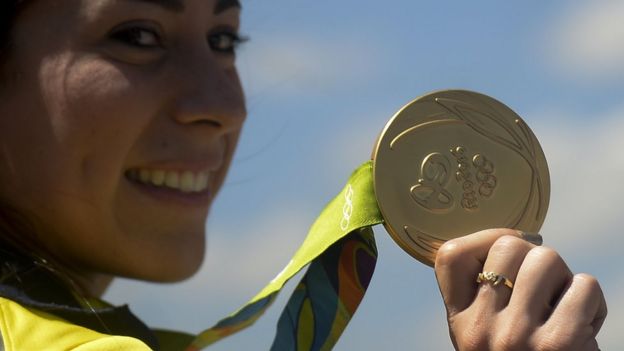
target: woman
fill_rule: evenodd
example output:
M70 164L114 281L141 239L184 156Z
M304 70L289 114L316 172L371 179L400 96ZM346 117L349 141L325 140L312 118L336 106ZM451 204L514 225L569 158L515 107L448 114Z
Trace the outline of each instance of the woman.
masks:
M3 201L3 282L0 286L3 337L6 349L52 348L125 349L157 348L157 338L124 308L102 307L97 299L116 276L170 283L189 277L198 269L204 254L204 225L211 203L222 184L245 118L244 99L234 63L240 7L237 0L53 0L4 1L3 5L0 99L0 197ZM530 244L513 230L488 230L452 241L442 247L436 263L436 272L448 314L451 337L458 350L550 349L555 350L597 350L595 337L606 314L604 299L596 280L586 275L573 276L556 252ZM485 283L475 287L474 280L481 271L500 272L516 284L513 289ZM42 335L29 334L34 324Z

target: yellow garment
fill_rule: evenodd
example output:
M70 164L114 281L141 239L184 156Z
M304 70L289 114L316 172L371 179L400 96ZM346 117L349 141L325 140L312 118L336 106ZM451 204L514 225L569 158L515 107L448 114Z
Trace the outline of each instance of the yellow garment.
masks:
M110 335L104 334L79 326L47 313L24 307L11 300L0 297L0 330L6 351L29 351L62 350L89 351L105 351L109 350L130 351L147 351L151 349L141 341L131 337Z

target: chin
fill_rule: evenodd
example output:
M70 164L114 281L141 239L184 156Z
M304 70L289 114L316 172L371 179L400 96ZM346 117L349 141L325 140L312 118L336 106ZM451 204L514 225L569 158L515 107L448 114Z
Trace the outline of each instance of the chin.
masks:
M185 253L184 258L179 260L176 264L171 264L160 272L161 282L179 282L190 278L196 274L201 267L204 260L204 251L202 248L201 253L193 254Z
M132 274L132 278L137 279L155 282L170 283L179 282L192 277L201 268L204 258L205 250L205 246L203 242L189 247L183 248L168 246L169 249L174 248L174 250L160 250L154 252L143 260L141 267L137 267L138 274Z
M192 277L200 269L203 260L197 260L197 262L192 264L179 264L163 266L159 264L156 270L151 269L147 272L144 271L138 274L133 274L128 278L161 283L174 283L183 281Z

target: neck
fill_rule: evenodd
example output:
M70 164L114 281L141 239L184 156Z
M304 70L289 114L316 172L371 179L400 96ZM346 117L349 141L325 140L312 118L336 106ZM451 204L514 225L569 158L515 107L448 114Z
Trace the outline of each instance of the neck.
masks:
M77 292L86 297L91 297L100 298L106 291L109 286L113 280L113 276L109 275L96 273L86 274L80 274L68 272L69 277L73 282L76 286L73 288L79 291Z
M112 281L114 277L111 275L84 270L79 270L68 268L68 266L56 260L51 260L41 257L37 257L36 262L43 267L56 275L56 276L65 281L65 284L76 293L85 298L98 298L102 296Z
M101 297L113 280L113 276L86 270L82 271L72 269L59 258L54 256L40 244L33 233L35 233L34 227L21 213L0 200L0 248L11 248L21 255L33 258L36 263L54 273L61 279L65 280L68 285L77 293L84 297Z

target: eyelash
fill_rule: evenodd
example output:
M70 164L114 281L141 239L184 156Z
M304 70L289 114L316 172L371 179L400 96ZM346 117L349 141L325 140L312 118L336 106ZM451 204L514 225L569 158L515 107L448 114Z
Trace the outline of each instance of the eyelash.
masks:
M111 36L111 38L130 46L144 48L154 48L158 47L162 45L161 39L155 30L150 29L141 27L128 27L115 32ZM150 44L140 43L141 35L147 33L153 37L154 43Z
M207 40L212 50L219 52L231 54L235 52L238 47L249 40L248 38L240 35L236 33L227 31L220 31L222 32L213 33L208 36ZM221 47L224 43L223 44L222 40L226 40L225 46Z
M126 28L113 33L110 37L127 45L139 48L148 49L162 47L162 39L156 30L148 28L135 26L137 27ZM249 40L248 38L231 31L221 31L207 35L207 41L211 49L217 52L227 54L234 54L237 48L242 44ZM152 42L148 44L139 42L142 40L140 39L147 39L141 36L147 33L153 37Z

